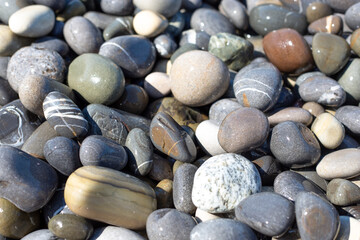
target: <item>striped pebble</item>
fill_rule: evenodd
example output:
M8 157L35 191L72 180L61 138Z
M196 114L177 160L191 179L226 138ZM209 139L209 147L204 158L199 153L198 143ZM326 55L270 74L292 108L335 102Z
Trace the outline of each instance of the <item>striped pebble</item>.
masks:
M48 94L44 100L43 105L43 109L45 117L49 123L55 130L59 135L70 138L79 137L86 135L88 131L88 122L84 117L81 111L75 103L69 98L65 95L57 91L53 91Z

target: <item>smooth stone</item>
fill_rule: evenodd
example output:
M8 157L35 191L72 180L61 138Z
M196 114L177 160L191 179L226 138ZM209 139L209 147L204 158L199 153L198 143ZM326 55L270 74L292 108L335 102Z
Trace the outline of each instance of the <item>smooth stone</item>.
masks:
M4 145L16 147L21 148L25 142L31 135L40 124L39 119L25 108L19 99L18 99L11 102L0 108L0 145Z
M354 218L346 216L340 216L340 221L341 223L339 232L336 239L339 240L354 240L358 239L358 236L360 236L360 222Z
M93 235L88 239L91 240L145 240L145 238L135 232L125 228L119 227L110 226L106 226L106 227L99 228L94 230Z
M93 227L87 220L82 217L71 214L60 214L55 216L49 221L48 226L49 230L55 235L60 238L79 240L87 239L92 235L93 231Z
M315 102L307 102L301 107L304 109L308 111L312 116L316 117L321 114L325 112L324 108L319 104Z
M134 7L133 2L132 0L101 0L100 3L101 10L105 13L106 13L119 16L127 16L132 14L133 12Z
M360 29L358 29L354 31L351 36L350 42L350 46L353 51L359 56L360 56Z
M66 21L63 32L64 32L64 37L67 43L73 51L79 55L86 53L98 53L100 46L104 43L101 32L99 30L94 24L84 17L76 16Z
M219 125L220 125L227 115L231 112L242 107L237 101L235 98L225 98L217 101L212 104L209 110L209 119L215 122Z
M0 19L4 24L8 25L8 22L11 15L20 9L29 5L30 3L30 1L26 0L19 0L15 1L1 0L0 3Z
M25 212L33 212L41 208L49 201L57 186L57 175L54 169L48 164L16 148L8 146L0 146L0 165L2 170L0 176L1 181L5 183L0 187L0 196L12 202L16 207Z
M293 104L295 100L295 95L291 88L285 87L283 86L280 92L278 99L276 103L273 107L273 109L279 109L289 107Z
M202 0L183 0L182 5L182 7L189 11L193 11L201 7L203 2Z
M236 153L240 153L252 150L262 145L265 141L269 133L270 126L267 118L262 112L257 109L253 108L240 108L235 110L228 114L221 124L219 128L218 136L218 140L221 147L227 152Z
M125 76L133 78L137 78L146 76L151 70L154 65L156 57L156 51L154 45L146 38L142 36L129 35L127 36L120 36L112 39L106 42L100 47L99 54L105 57L109 58L117 64L124 72Z
M149 173L148 174L149 177L154 180L159 182L165 179L173 180L173 175L170 163L168 160L162 157L157 154L153 153L152 161L153 161L152 167Z
M195 173L192 194L192 200L195 206L210 213L222 213L232 211L244 199L250 195L261 191L261 180L260 175L254 164L253 164L243 156L231 153L215 155L204 162Z
M79 151L79 155L82 165L87 166L99 166L108 168L120 171L125 167L128 161L128 157L126 152L123 146L112 140L102 136L97 135L93 135L87 137L82 143Z
M170 36L176 37L181 34L185 26L185 18L184 14L179 11L175 14L175 15L170 18L169 17L168 23L169 23L167 28L164 33L167 34L172 35Z
M221 146L218 140L219 124L212 120L205 120L198 125L195 132L195 135L198 143L204 152L209 155L214 156L220 154L226 153L226 152Z
M310 168L310 170L306 169L295 170L291 170L303 176L307 179L311 181L317 185L319 187L325 192L326 192L327 188L328 181L327 181L319 176L315 170L315 168L313 171L313 168Z
M342 142L345 136L345 129L341 122L337 120L334 116L329 113L322 113L316 117L311 127L311 129L321 144L326 148L330 149L334 149L338 147Z
M195 217L198 223L199 223L215 219L219 219L221 214L215 214L217 215L210 213L209 213L205 211L198 208L197 208L195 213Z
M63 35L64 22L62 22L57 20L56 19L55 24L52 30L49 35L54 37L63 39L64 36Z
M263 186L266 185L273 185L274 180L276 176L280 173L281 173L281 166L277 160L271 156L270 155L266 155L266 156L261 157L251 162L256 165L256 167L260 174Z
M87 53L78 57L70 64L68 74L68 85L77 92L90 103L107 104L113 103L120 98L124 91L125 85L125 80L121 68L117 66L114 62L109 59L98 54Z
M349 58L351 53L349 44L342 37L331 34L325 33L317 33L314 37L312 43L312 51L314 60L319 70L327 75L332 75L338 72L344 67L347 62Z
M184 162L191 162L195 160L197 152L196 147L193 141L188 133L169 115L162 112L158 112L152 120L150 128L150 137L152 142L157 149L167 155L177 160Z
M319 161L321 153L321 149L319 144L315 136L311 131L311 130L301 123L287 121L279 124L274 127L272 133L270 144L270 148L272 153L281 164L287 167L294 168L300 168L314 165Z
M39 4L44 5L50 8L55 12L59 12L63 10L65 8L66 4L66 0L34 0L32 1L36 4Z
M160 14L156 12L149 10L142 10L135 15L133 21L133 25L135 32L139 35L150 38L158 35L164 31L167 27L168 26L168 22L166 18Z
M144 88L138 85L132 84L127 84L121 97L115 102L111 105L111 107L125 111L129 113L136 114L140 114L145 110L147 106L149 101L149 97L147 93Z
M64 175L68 176L78 168L82 166L79 157L79 145L75 141L68 138L59 136L60 137L55 137L51 139L46 142L43 149L45 158L48 163L57 170Z
M195 44L189 43L187 43L181 46L174 52L170 58L171 63L173 64L176 59L181 55L190 51L195 50L200 50L200 48ZM169 72L171 69L172 65L171 64Z
M343 30L343 23L341 17L340 17L336 15L331 15L319 19L311 23L308 27L308 32L311 34L315 34L319 32L322 32L329 33L337 35L337 34L341 34Z
M185 163L179 166L174 175L173 184L173 200L175 208L179 211L184 212L190 214L194 214L196 209L195 205L193 203L191 198L192 194L193 183L195 174L198 168L190 163Z
M245 39L235 35L227 33L220 33L211 36L208 47L208 51L214 55L219 58L232 70L237 71L247 65L250 61L253 55L253 51L254 47L250 42Z
M263 42L263 47L266 55L272 64L274 64L281 72L290 73L297 75L310 70L314 67L314 64L311 51L309 46L306 42L302 35L301 35L296 31L292 29L287 28L273 31L269 33L264 37ZM285 57L287 60L283 61Z
M134 177L116 170L95 166L84 166L72 173L67 180L64 193L65 201L70 209L76 214L83 217L130 229L144 229L147 217L156 209L156 199L154 191L148 184Z
M42 103L48 94L53 91L57 91L64 94L70 98L70 99L75 100L75 96L73 91L66 85L59 82L53 80L45 76L37 75L26 75L22 80L18 90L19 94L19 98L24 106L30 111L42 117L44 114Z
M0 56L11 56L17 51L21 48L26 46L30 44L32 41L32 39L19 36L13 33L7 25L0 25Z
M179 43L180 47L181 46L188 44L188 43L196 45L199 49L204 50L208 50L208 46L210 39L211 36L205 32L197 30L191 29L187 30L186 30L181 33L181 37Z
M158 13L162 15L167 18L169 18L175 15L180 9L182 2L181 0L133 0L133 4L138 8L142 10L150 10Z
M293 107L287 107L268 116L269 123L272 127L278 124L283 122L288 121L298 122L304 124L305 126L309 126L312 122L313 118L310 112L309 111L304 109L305 108Z
M166 208L170 208L174 207L173 196L173 181L169 179L163 179L158 183L154 189L156 195L157 201L157 209Z
M335 116L345 127L348 132L355 136L360 136L360 121L359 119L360 107L347 105L336 110Z
M253 240L257 239L257 238L253 231L247 225L235 220L231 219L226 219L220 218L222 219L216 219L203 222L195 226L191 232L190 240L213 239L231 240L242 239Z
M222 0L219 5L219 9L221 13L225 15L236 28L240 30L247 30L249 23L248 16L246 8L242 3L235 0Z
M360 21L359 17L360 7L360 2L358 2L347 9L345 13L345 18L346 24L351 28L349 29L355 30L359 28L360 28Z
M235 209L236 219L246 224L255 230L267 236L280 236L284 234L292 225L293 221L295 220L295 216L294 212L295 208L293 203L286 198L276 193L266 192L262 192L251 195L242 201L240 203Z
M360 175L360 163L358 159L360 155L360 149L354 148L350 148L348 149L344 149L332 152L323 157L317 166L316 170L319 176L327 180L330 180L336 178L343 178L348 179Z
M190 24L191 28L195 29L196 30L203 31L210 35L214 35L218 33L227 33L234 34L235 32L235 28L233 24L223 15L219 12L213 9L205 8L199 8L192 14Z
M281 173L275 178L274 185L274 191L292 201L296 200L299 193L302 192L313 192L326 199L326 195L323 193L322 189L315 184L315 183L301 175L301 174L291 171L285 171Z
M327 4L323 2L311 2L306 9L306 17L308 22L311 23L321 18L328 16L332 14L332 10L330 6Z
M346 206L358 203L360 202L360 187L353 183L347 180L338 178L332 180L328 183L327 190L327 197L332 204L339 206Z
M126 139L125 145L126 147L125 149L127 153L128 157L128 166L133 173L144 176L149 173L153 165L153 146L151 140L147 134L142 129L138 128L133 128L129 133Z
M160 98L164 97L170 93L171 91L170 78L168 74L160 72L152 72L146 76L144 80L144 88L148 95L153 98Z
M126 16L122 17L118 17L109 24L106 27L103 32L103 37L106 42L112 38L123 35L130 35L135 34L133 28L133 17L131 16Z
M280 4L285 7L297 12L304 14L306 9L307 9L307 6L313 2L315 1L313 0L303 0L299 2L300 1L294 0L279 0Z
M158 54L162 57L165 58L170 58L172 54L176 51L178 47L177 44L169 35L165 34L161 34L154 39L154 44Z
M45 49L55 51L59 53L63 57L67 55L69 51L69 47L66 42L60 39L53 37L45 37L38 39L30 45L33 47L40 49Z
M44 159L45 159L44 152L44 147L47 141L53 138L58 136L57 132L54 129L47 121L45 121L38 127L32 133L24 143L22 147L21 146L21 150L37 158Z
M281 91L282 87L282 81L281 74L277 68L273 64L266 62L260 63L253 63L241 69L236 75L233 84L235 96L240 104L245 107L251 107L256 108L264 112L272 108L276 103Z
M306 17L303 15L283 7L272 4L266 5L260 5L253 8L250 12L249 17L249 21L250 25L255 31L257 33L264 36L274 30L285 28L291 28L295 30L301 34L305 33L307 25Z
M353 5L359 2L360 2L359 0L344 0L340 2L336 0L325 0L326 3L333 9L337 12L341 13L345 13L346 10Z
M302 192L298 194L295 202L295 206L296 220L300 235L302 239L322 239L331 240L335 238L339 230L340 226L339 215L334 207L328 202L324 199L320 197L316 194L308 192Z
M26 37L30 37L35 38L44 36L51 32L54 26L55 22L55 15L54 11L50 8L46 6L42 5L31 5L22 8L17 11L10 16L9 21L9 26L12 32L20 36Z
M356 205L352 205L354 206L342 207L340 209L343 215L344 214L345 214L358 220L360 219L360 206Z
M299 92L301 99L307 102L316 102L323 105L331 107L338 107L344 104L346 99L346 93L342 87L340 86L338 82L328 77L324 76L316 76L307 79L307 80L300 84L299 88Z
M325 74L319 71L314 71L312 72L307 72L302 74L296 78L295 85L294 87L297 88L304 82L311 79L311 80L316 79L317 76L325 76ZM297 90L299 89L295 89L295 91Z
M88 133L88 123L78 106L68 97L66 95L56 91L52 91L45 98L43 102L43 107L44 115L49 124L54 128L58 135L70 138L80 138L84 136Z
M147 220L146 226L146 230L149 240L185 240L189 239L191 230L196 226L196 223L192 216L186 213L184 213L175 209L167 208L162 208L164 209L159 209L155 211L150 214ZM180 227L173 227L175 226L182 226Z
M23 240L57 240L58 238L48 229L42 229L31 232L22 238L20 239Z
M360 102L360 86L359 88L360 82L360 59L356 57L350 64L343 74L342 73L338 81L338 82L343 89L344 89L347 94L346 98L347 102L356 104Z
M1 57L0 55L0 78L2 78L6 80L7 80L7 70L8 64L10 60L10 57ZM0 28L1 30L1 26L0 24ZM1 105L6 105L4 104L3 104ZM1 56L1 52L0 54Z
M91 22L98 28L102 30L106 29L106 27L110 25L113 21L115 21L117 17L112 15L107 14L100 12L92 11L88 11L82 16L87 19Z
M194 50L185 53L179 56L173 63L170 74L171 86L171 90L175 98L182 103L189 106L203 106L213 102L221 97L225 92L229 86L230 76L228 69L224 63L220 59L208 52L198 50Z
M70 19L74 17L80 16L84 15L86 11L86 7L83 2L84 1L78 0L70 0L72 1L67 1L67 3L63 11L57 15L56 20L64 22L66 22Z
M11 87L17 92L19 92L19 88L21 84L28 75L40 75L59 82L63 82L65 78L66 74L66 69L65 62L61 56L57 52L44 49L40 49L33 47L23 47L12 56L8 64L7 73L7 78Z

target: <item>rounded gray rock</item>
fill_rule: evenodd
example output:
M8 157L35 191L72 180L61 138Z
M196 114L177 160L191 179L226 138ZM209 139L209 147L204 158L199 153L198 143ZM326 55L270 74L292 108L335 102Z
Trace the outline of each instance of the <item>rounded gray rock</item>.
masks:
M347 106L340 107L335 113L335 117L345 126L347 131L349 131L352 135L356 136L360 136L360 107L347 105Z
M239 103L235 98L225 98L217 101L212 104L209 110L209 119L214 121L218 124L220 125L227 115L231 112L242 107Z
M108 226L106 227L99 228L94 231L92 236L88 239L91 240L146 240L142 236L135 232L128 229L122 227Z
M100 3L101 10L105 13L106 13L118 16L123 16L132 15L133 10L134 8L133 1L131 0L101 0Z
M353 30L360 28L360 2L358 2L347 9L345 13L345 21L348 27L352 29Z

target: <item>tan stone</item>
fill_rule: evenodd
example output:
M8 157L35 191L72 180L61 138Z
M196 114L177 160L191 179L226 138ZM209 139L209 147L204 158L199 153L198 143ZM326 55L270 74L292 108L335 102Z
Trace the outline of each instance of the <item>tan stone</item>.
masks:
M143 36L148 37L154 37L158 35L164 31L167 27L168 23L167 19L163 16L153 11L149 10L143 10L136 14L133 20L133 26L136 33Z
M155 98L159 98L164 97L169 94L171 90L170 85L170 79L168 75L168 74L160 72L153 72L148 75L145 78L144 84L144 88L150 97Z

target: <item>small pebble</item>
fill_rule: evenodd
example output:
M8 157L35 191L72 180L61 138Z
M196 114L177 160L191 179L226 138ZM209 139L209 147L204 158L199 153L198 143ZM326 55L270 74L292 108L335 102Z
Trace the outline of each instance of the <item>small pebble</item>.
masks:
M261 157L251 162L255 164L255 165L260 174L263 186L269 186L273 185L274 180L276 176L280 173L281 173L281 166L279 162L276 159L269 155L268 155Z
M62 12L57 15L56 20L63 22L68 22L66 21L74 17L81 16L86 12L86 7L82 1L80 0L70 0L72 1L67 1L67 3L65 7Z
M315 102L307 102L301 107L311 113L314 117L316 117L325 111L323 107L319 104Z
M129 113L137 114L141 114L145 109L147 106L149 102L149 97L145 89L140 86L133 84L129 84L125 85L124 91L120 98L111 105L114 108L119 109L125 111Z
M100 12L92 11L88 11L82 16L87 19L91 22L98 28L102 30L103 30L110 24L114 21L116 20L116 16L111 15Z
M166 159L154 153L153 156L153 164L151 169L149 173L148 174L149 177L154 180L159 182L165 179L173 180L173 174L171 166L169 161Z
M358 203L360 202L360 187L349 181L344 179L342 179L336 178L338 179L333 179L328 183L327 190L327 199L333 204L339 206L346 206Z
M154 44L159 55L164 58L170 58L173 53L177 50L177 44L169 35L165 34L161 34L154 39Z
M212 104L209 110L209 119L215 122L219 125L220 125L227 115L231 112L237 109L242 107L237 101L235 98L224 98L226 99L221 99L217 101Z
M358 29L354 31L351 36L350 42L350 46L353 51L359 56L360 56L360 30Z
M134 34L133 25L133 17L131 16L125 16L123 17L118 17L109 24L106 27L103 32L103 37L105 41L107 41L115 37L123 35L128 35Z
M139 35L150 38L158 35L164 31L167 27L168 26L168 22L166 18L160 14L156 12L149 10L144 10L142 11L141 11L135 15L133 21L133 25L135 32Z
M182 32L180 42L179 40L179 45L182 46L188 44L188 43L196 45L199 48L203 50L208 50L208 46L210 39L211 36L205 32L197 30L191 29L190 29Z
M92 235L93 231L93 226L85 219L79 216L71 214L59 214L50 219L48 226L49 230L56 236L60 238L79 240L88 239Z

